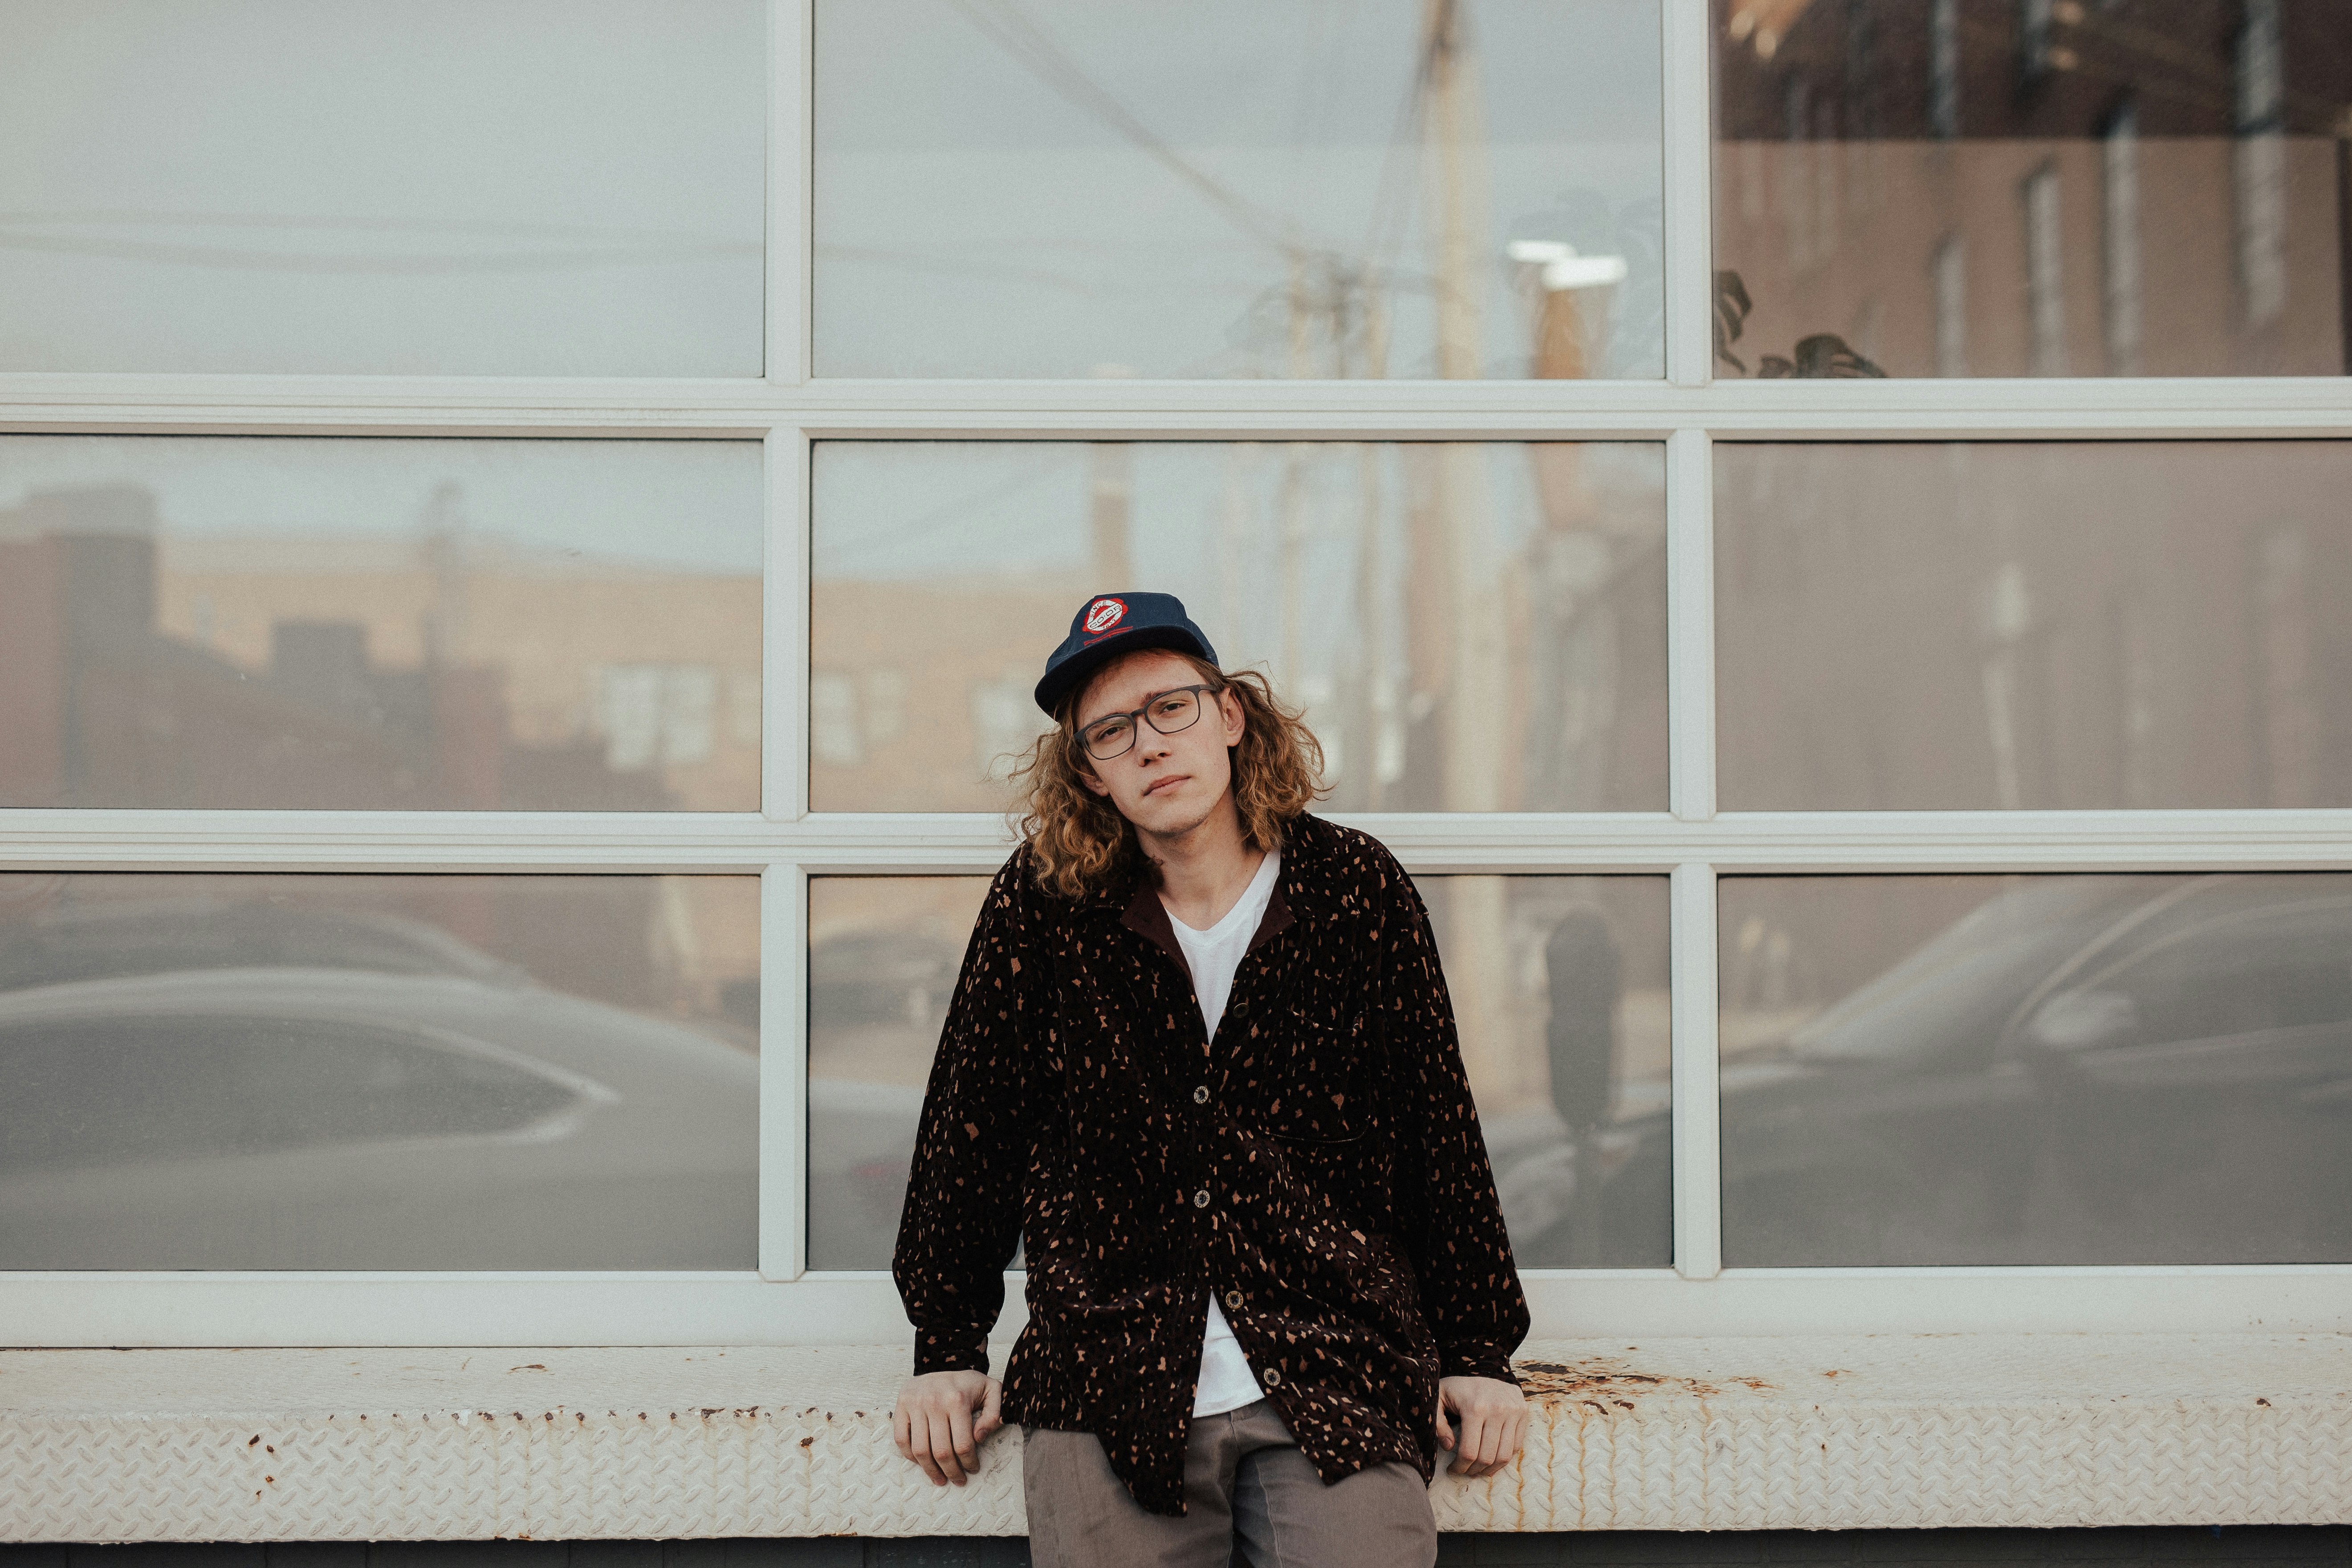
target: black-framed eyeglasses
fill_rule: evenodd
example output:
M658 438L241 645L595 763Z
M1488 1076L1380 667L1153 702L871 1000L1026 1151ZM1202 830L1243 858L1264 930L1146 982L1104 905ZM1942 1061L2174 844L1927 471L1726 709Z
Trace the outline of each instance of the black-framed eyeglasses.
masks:
M1105 716L1081 729L1080 737L1089 756L1097 760L1110 760L1133 748L1139 731L1136 721L1139 717L1160 734L1174 734L1198 722L1202 706L1201 695L1223 689L1218 685L1195 684L1154 694L1144 706L1130 711Z

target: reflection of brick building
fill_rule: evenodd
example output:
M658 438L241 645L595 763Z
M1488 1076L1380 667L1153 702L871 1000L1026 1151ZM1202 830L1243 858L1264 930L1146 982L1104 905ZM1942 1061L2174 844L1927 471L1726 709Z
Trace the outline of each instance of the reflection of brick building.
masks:
M0 521L0 804L168 807L623 809L757 805L759 582L530 556L435 539L178 540L161 533L152 497L134 486L37 493Z
M2336 374L2347 370L2347 270L2352 39L2339 5L2258 0L1716 0L1719 28L1716 265L1738 275L1754 309L1732 351L1752 374L1811 333L1835 333L1893 375Z
M1093 589L1076 574L1034 574L1015 579L945 582L823 582L813 595L810 791L814 810L1003 810L1011 804L1003 759L1024 747L1044 724L1031 694L1039 668L1077 600Z

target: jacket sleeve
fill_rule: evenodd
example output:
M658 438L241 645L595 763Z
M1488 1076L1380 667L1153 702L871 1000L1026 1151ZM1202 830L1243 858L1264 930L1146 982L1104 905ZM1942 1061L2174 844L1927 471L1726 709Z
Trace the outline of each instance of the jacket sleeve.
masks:
M1401 868L1390 858L1384 871L1392 882L1381 929L1381 1031L1397 1164L1394 1207L1410 1260L1419 1277L1423 1309L1440 1350L1440 1376L1476 1375L1517 1383L1508 1357L1528 1335L1530 1320L1499 1205L1497 1193L1459 1048L1455 1023L1425 906Z
M964 956L927 1086L893 1260L893 1277L915 1331L914 1373L988 1368L987 1339L1003 1304L1004 1274L1019 1242L1027 1175L1041 1113L1035 1050L1044 1026L1027 923L1033 898L1025 850L1015 854L992 882Z

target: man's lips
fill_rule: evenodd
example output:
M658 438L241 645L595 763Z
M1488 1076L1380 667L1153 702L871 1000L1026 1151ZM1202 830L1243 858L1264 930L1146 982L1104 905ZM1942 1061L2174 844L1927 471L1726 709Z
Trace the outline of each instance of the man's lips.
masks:
M1169 775L1156 781L1143 792L1143 797L1148 798L1162 789L1185 782L1191 775Z

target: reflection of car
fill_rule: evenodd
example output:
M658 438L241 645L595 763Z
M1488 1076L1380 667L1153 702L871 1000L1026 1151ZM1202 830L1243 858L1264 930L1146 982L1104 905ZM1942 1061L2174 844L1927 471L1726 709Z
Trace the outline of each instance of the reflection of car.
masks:
M520 983L514 973L444 938L436 962L409 966L189 968L124 963L129 974L0 991L0 1265L22 1268L750 1268L756 1255L757 1058L683 1026Z
M905 1196L924 1093L920 1087L812 1077L809 1085L809 1264L821 1269L888 1268Z
M2280 1262L2352 1258L2352 1207L2341 1200L2352 1170L2352 876L2294 872L2272 875L2051 877L1996 898L1772 1047L1725 1065L1721 1099L1726 1258L1746 1264ZM1662 1117L1650 1125L1628 1174L1664 1169L1670 1132Z
M490 957L427 922L387 912L299 906L265 900L195 895L70 908L0 926L0 991L88 979L225 968L329 968L393 973L459 975L493 983L521 983L524 972Z
M960 969L961 952L943 942L904 931L877 931L845 933L814 942L810 952L810 1011L812 1026L818 1027L874 1023L908 1025L936 1035Z

